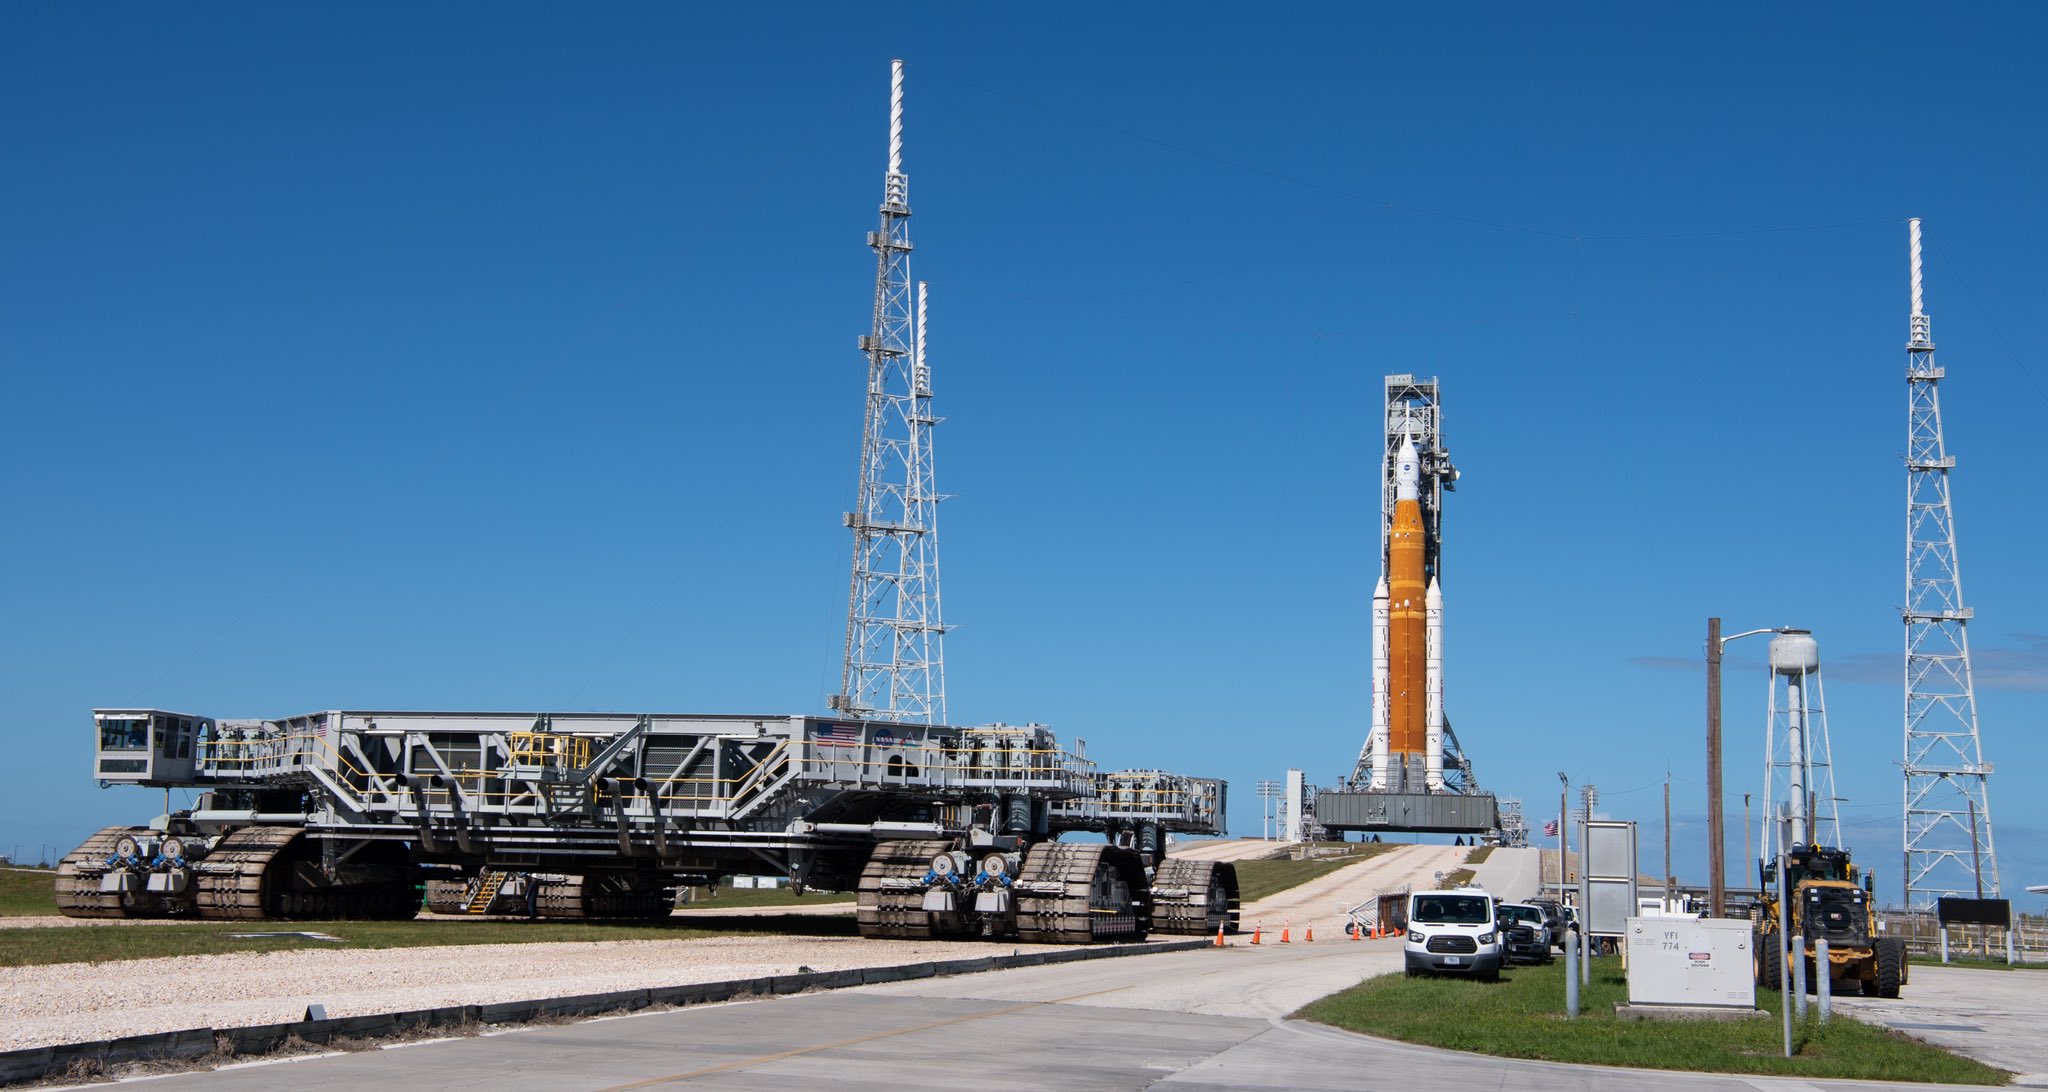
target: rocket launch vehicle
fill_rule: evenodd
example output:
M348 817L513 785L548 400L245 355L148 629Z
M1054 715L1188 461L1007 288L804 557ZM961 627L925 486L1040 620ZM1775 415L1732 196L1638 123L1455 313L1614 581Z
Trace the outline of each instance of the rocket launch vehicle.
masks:
M1374 686L1370 788L1379 791L1443 791L1443 715L1442 596L1439 581L1425 564L1424 530L1420 512L1418 453L1411 435L1403 434L1394 462L1396 500L1386 539L1382 574L1373 597Z
M1366 743L1343 787L1317 791L1314 822L1327 832L1428 832L1499 835L1501 828L1501 801L1481 789L1446 712L1444 598L1441 576L1441 502L1459 478L1443 443L1442 416L1436 378L1402 374L1386 376L1378 477L1381 487L1378 581L1372 598L1371 711Z
M1381 574L1372 601L1372 715L1363 782L1375 792L1445 792L1444 605L1438 570L1441 493L1454 487L1457 474L1443 448L1433 381L1427 385L1427 398L1400 398L1395 389L1413 382L1411 376L1390 377L1382 497Z

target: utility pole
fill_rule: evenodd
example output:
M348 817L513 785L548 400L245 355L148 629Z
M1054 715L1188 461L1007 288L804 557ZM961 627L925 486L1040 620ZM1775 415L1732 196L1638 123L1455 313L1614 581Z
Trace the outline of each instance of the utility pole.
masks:
M1745 861L1749 860L1747 847L1751 844L1750 805L1751 794L1743 793L1744 821L1744 843Z
M1567 847L1569 781L1566 773L1561 770L1558 774L1561 783L1560 798L1560 807L1557 830L1558 841L1559 891L1559 903L1563 904L1565 891L1569 882Z
M1598 799L1597 786L1588 784L1580 787L1582 801L1580 843L1582 859L1579 871L1579 916L1583 933L1590 943L1590 918L1591 910L1589 866L1591 854L1590 833L1591 814ZM1581 948L1580 976L1582 984L1590 982L1591 943Z
M1723 646L1720 617L1710 617L1709 621L1706 652L1707 766L1709 881L1709 915L1715 919L1725 917L1726 888L1722 798L1723 786L1722 751L1721 664Z
M1666 913L1670 912L1672 904L1673 886L1671 852L1672 840L1670 800L1671 793L1670 776L1667 770L1667 776L1664 786L1663 800L1664 808L1664 882L1663 887Z

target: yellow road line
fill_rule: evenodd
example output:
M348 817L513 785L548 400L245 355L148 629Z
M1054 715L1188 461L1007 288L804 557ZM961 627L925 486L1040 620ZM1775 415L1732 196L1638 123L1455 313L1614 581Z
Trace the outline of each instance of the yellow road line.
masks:
M814 1053L847 1047L956 1024L1005 1015L1041 1006L1065 1003L1132 988L1125 986L1044 1001L1028 1002L986 1012L959 1016L823 1044L804 1047L680 1073L652 1078L632 1083L607 1087L597 1092L627 1092L724 1072L728 1072Z

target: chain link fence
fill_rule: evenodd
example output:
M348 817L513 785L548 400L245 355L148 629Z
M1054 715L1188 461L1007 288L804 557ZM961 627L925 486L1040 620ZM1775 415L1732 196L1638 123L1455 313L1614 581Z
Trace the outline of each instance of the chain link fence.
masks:
M1941 928L1933 911L1877 910L1876 915L1879 936L1904 938L1911 955L1938 958L1941 953ZM1985 959L2003 963L2007 952L2007 930L1993 926L1951 925L1947 927L1950 959ZM2016 914L2012 935L2013 956L2016 961L2026 963L2048 963L2048 916Z

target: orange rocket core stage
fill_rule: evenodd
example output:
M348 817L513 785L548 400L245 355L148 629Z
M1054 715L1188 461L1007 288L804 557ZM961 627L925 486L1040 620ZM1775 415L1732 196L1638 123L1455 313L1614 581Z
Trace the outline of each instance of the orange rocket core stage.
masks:
M1390 533L1387 562L1388 572L1388 750L1392 755L1423 754L1427 748L1426 705L1427 642L1423 531L1418 500L1407 498L1396 501Z

